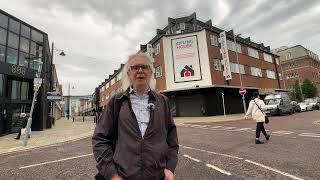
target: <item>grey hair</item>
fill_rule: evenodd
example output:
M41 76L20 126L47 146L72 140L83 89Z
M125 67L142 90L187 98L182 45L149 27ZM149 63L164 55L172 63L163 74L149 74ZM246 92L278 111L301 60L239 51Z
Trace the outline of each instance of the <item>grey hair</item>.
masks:
M139 57L143 58L147 60L150 67L152 73L151 76L149 84L150 89L155 90L156 82L155 78L154 77L154 69L151 57L145 53L136 53L138 54L133 54L128 57L128 60L124 66L122 70L122 87L123 91L126 91L128 87L129 87L133 84L132 83L129 78L127 73L129 69L129 64L130 66L131 61L137 57Z

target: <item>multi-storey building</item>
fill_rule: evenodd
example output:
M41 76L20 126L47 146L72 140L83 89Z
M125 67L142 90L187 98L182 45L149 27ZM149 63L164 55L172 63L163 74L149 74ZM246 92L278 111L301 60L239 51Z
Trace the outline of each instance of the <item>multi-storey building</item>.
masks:
M279 55L283 73L283 79L285 88L291 89L294 85L296 80L301 84L306 79L311 80L317 87L319 92L320 88L320 63L319 56L311 51L300 45L290 47L283 47L273 50L273 51Z
M168 96L176 110L176 116L218 115L223 113L223 100L224 100L226 113L240 113L244 111L242 104L242 97L238 92L240 88L245 88L247 91L245 98L247 105L251 97L253 91L258 91L262 94L274 92L284 88L279 79L281 75L279 63L279 57L271 52L269 46L265 47L263 43L259 44L252 42L249 37L245 38L233 35L233 31L226 32L227 45L229 56L232 79L226 80L223 73L225 68L222 61L222 56L220 52L221 45L219 41L219 34L224 31L216 27L212 26L211 20L204 22L197 20L195 12L187 17L175 18L168 18L168 25L163 29L157 29L157 35L145 45L141 45L141 51L149 53L153 57L155 71L154 76L156 80L156 90ZM121 81L117 84L114 83L118 80L117 71L100 85L100 106L105 106L109 98L118 90L121 85Z
M0 11L0 136L17 131L21 120L19 117L20 113L29 113L31 107L33 95L33 81L40 63L38 62L42 60L42 71L40 76L43 80L35 105L33 116L32 130L42 130L51 127L52 123L48 115L49 114L50 104L47 98L47 92L51 87L51 70L52 60L49 45L48 35L42 31L1 10Z

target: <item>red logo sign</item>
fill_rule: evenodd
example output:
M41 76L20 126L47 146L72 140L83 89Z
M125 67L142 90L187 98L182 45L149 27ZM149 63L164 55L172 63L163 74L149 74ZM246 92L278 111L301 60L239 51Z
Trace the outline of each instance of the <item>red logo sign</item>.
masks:
M245 95L247 91L245 90L247 89L239 89L239 94L241 95Z

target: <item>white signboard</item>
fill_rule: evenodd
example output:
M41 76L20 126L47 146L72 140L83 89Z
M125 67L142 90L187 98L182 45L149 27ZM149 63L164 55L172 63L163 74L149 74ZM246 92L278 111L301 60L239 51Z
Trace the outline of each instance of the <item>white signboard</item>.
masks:
M224 31L220 33L220 39L221 47L220 52L222 55L222 60L224 67L223 75L224 75L226 80L228 80L232 79L232 75L231 74L229 58L227 44L226 35L225 31Z
M183 82L194 81L202 80L202 76L201 71L199 54L198 47L197 36L196 35L174 39L171 40L173 63L174 75L175 83Z

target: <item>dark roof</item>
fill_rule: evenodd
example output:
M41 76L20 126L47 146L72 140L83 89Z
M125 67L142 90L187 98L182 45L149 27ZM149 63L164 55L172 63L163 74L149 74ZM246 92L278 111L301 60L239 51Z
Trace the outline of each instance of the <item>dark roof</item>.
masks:
M147 44L153 44L158 41L158 40L164 36L168 37L178 35L176 34L166 34L166 32L176 25L182 23L191 23L198 28L198 24L201 28L196 30L192 29L185 30L185 31L179 34L184 34L197 32L202 30L205 29L214 33L218 34L225 31L217 27L213 26L212 25L212 21L210 20L203 22L199 20L197 20L196 14L195 12L188 16L182 17L174 19L169 17L168 20L168 24L165 28L156 30L156 36L151 39ZM246 45L265 52L278 56L278 55L273 54L271 51L270 46L266 46L262 43L259 44L251 41L250 38L251 37L243 38L239 36L236 36L236 41ZM233 30L231 30L226 32L226 35L228 39L233 40L234 38L234 34ZM146 47L145 45L141 45L141 49L142 51L146 51Z

